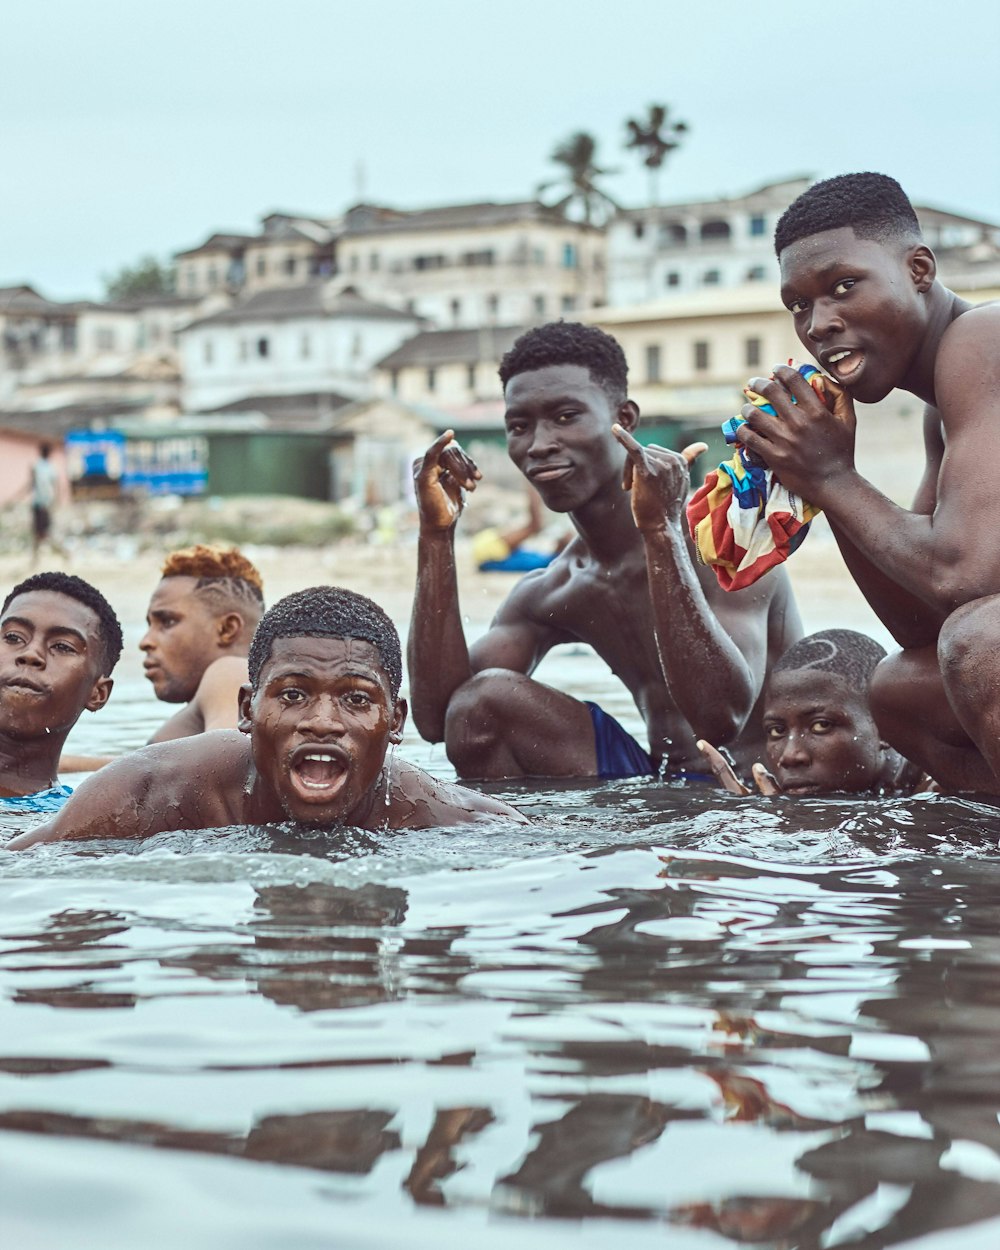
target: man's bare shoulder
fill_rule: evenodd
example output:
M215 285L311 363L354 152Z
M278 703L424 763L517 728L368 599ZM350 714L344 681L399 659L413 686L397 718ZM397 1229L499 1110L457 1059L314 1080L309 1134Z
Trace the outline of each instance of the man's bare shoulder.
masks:
M997 382L1000 378L1000 301L972 307L953 321L942 336L934 368L937 407L945 427L951 430L983 403L988 404L990 411L995 410Z
M239 806L249 761L249 743L246 736L232 729L150 745L114 761L82 784L52 821L12 841L9 849L21 849L38 841L108 837L141 838L172 829L210 827L239 820Z
M502 801L461 786L434 778L415 765L408 763L397 763L395 767L396 788L393 797L391 823L394 828L424 828L453 825L490 817L496 817L521 823L528 823L527 817Z

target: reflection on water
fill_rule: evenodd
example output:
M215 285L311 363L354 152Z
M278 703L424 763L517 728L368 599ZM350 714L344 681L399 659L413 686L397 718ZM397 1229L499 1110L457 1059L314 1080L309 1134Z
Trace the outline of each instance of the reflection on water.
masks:
M503 791L540 817L535 827L356 837L261 829L165 835L146 847L48 847L0 862L0 1142L19 1177L3 1204L12 1229L31 1228L36 1246L96 1245L114 1211L156 1229L186 1218L185 1247L272 1245L264 1209L280 1204L283 1245L490 1244L561 1248L568 1226L594 1245L853 1247L907 1246L1000 1246L1000 822L994 807L934 797L885 802L740 802L714 793L625 783ZM109 1159L101 1200L67 1213L39 1196ZM212 1222L215 1201L250 1222L228 1241ZM315 1230L355 1230L334 1243Z

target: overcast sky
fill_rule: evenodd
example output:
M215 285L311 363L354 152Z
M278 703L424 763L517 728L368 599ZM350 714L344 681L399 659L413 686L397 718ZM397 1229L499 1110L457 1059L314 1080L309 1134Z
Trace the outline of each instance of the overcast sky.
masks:
M54 298L99 295L102 275L150 251L164 258L221 228L252 231L260 215L275 208L332 216L360 196L402 206L527 197L553 170L546 159L556 143L578 128L597 135L604 164L622 168L605 185L626 204L643 203L649 184L634 154L621 150L625 118L666 102L692 128L685 144L664 169L659 195L665 200L740 193L764 182L800 173L830 174L869 168L893 174L914 199L1000 221L1000 4L995 0L844 0L826 6L779 0L423 0L234 0L6 0L0 41L0 285L27 280Z

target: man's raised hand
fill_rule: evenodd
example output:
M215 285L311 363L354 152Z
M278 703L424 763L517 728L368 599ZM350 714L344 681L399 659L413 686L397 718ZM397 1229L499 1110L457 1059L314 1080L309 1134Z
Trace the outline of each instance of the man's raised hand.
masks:
M413 467L416 495L421 525L424 529L447 530L455 525L464 507L465 491L474 490L482 475L475 463L454 439L454 431L447 430L431 445L423 457L415 462Z
M721 788L736 796L747 796L752 792L737 776L731 763L719 750L705 740L698 740L697 745ZM757 763L752 766L752 773L759 792L765 796L779 796L782 792L779 784L762 763Z
M611 429L619 442L625 449L628 457L623 472L623 489L630 492L634 519L640 531L662 529L665 523L676 524L680 520L690 484L689 466L708 446L704 443L694 443L684 448L680 454L654 444L644 447L622 426L615 424Z

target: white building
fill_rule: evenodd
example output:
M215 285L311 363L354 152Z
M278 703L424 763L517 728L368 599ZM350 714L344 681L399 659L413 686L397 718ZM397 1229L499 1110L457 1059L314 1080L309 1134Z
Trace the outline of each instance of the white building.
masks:
M463 411L473 405L490 405L497 419L502 411L502 390L498 375L499 361L526 328L502 326L452 330L425 330L412 337L377 362L376 387L381 394L390 395L405 403L431 406L446 412Z
M412 310L444 329L539 323L578 313L605 303L605 244L603 230L568 220L535 200L512 203L474 203L406 212L363 204L347 211L336 251L338 278L353 285L367 297Z
M349 290L337 292L331 283L316 282L303 286L264 290L225 310L192 322L179 335L186 409L201 412L256 394L277 395L331 391L350 398L362 398L371 392L371 373L374 363L422 327L419 316L368 300Z
M777 268L773 250L774 228L782 212L813 181L805 176L766 185L740 197L677 203L624 210L608 226L608 303L613 306L626 306L689 293L703 287L730 287L776 279Z

